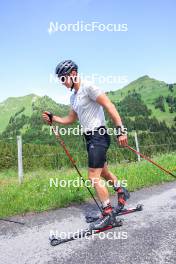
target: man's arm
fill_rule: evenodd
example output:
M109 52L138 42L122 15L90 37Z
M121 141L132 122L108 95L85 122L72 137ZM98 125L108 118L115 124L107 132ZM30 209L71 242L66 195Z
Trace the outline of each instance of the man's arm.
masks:
M122 126L122 122L119 114L115 107L115 106L110 100L107 96L106 94L102 94L98 96L96 100L97 102L98 103L104 107L107 111L113 121L116 126Z
M116 127L120 126L121 128L122 124L122 121L120 116L115 106L110 100L107 96L106 94L101 94L96 98L96 102L98 103L106 109L109 115L113 121ZM127 135L122 135L118 137L118 141L121 146L123 146L127 145Z
M53 122L55 122L59 123L63 125L68 125L74 123L77 119L77 115L75 111L74 110L70 110L69 114L67 115L69 116L63 117L55 116L54 114L53 118ZM47 114L43 113L43 115L42 115L44 120L49 123L50 120L49 119Z

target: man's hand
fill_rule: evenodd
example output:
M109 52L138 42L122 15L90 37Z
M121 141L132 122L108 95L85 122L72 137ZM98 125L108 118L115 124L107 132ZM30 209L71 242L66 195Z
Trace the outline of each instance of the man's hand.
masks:
M75 112L72 110L71 109L68 115L69 116L64 117L60 117L60 116L53 115L52 121L55 122L56 122L63 125L68 125L73 123L77 120L77 116L76 112ZM50 112L45 111L42 115L43 119L46 123L51 124L50 120L48 116L49 113L50 115Z
M124 147L128 145L128 142L127 135L122 135L117 138L117 142L118 142L120 146Z
M51 121L48 115L49 114L51 113L46 111L44 113L43 111L42 117L44 121L48 124L51 124Z

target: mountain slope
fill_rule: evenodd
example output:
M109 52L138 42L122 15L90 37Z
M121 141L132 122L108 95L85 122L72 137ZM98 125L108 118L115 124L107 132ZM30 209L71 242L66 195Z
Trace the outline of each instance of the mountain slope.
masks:
M146 75L132 82L123 88L116 91L109 92L108 95L112 101L117 102L121 101L123 99L129 94L135 91L136 92L140 94L142 99L147 106L148 108L152 110L152 116L155 116L158 120L163 121L164 119L169 126L174 123L174 118L176 115L176 111L175 113L171 113L170 114L168 105L166 102L166 97L170 95L171 96L176 97L176 84L171 85L164 83L166 82L156 80ZM165 112L160 111L160 109L156 109L155 106L155 100L161 96L165 97L164 98L164 100Z
M0 113L1 111L0 120L0 132L2 132L6 127L9 121L10 117L20 110L24 107L25 107L24 114L28 116L30 116L32 113L32 103L34 99L39 97L33 94L31 94L26 96L20 97L10 97L1 103L0 104Z
M176 117L176 84L170 85L164 82L153 79L146 75L132 82L128 85L121 89L113 91L107 93L111 100L115 102L117 106L118 103L124 100L129 95L134 93L134 92L141 95L141 99L148 109L152 110L151 117L156 117L160 121L165 121L169 127L175 124L174 118ZM52 111L57 114L64 115L68 112L69 106L61 104L58 104L53 100L47 96L41 97L34 94L31 94L26 96L20 97L11 97L6 100L0 104L0 134L4 131L9 123L11 117L19 117L23 115L30 117L34 115L37 110L38 114L35 118L40 117L43 110ZM166 99L169 95L171 97L175 100L174 105L175 109L172 114L170 111L170 107L166 101ZM162 102L162 107L165 108L163 112L160 107L155 109L157 99L159 106ZM128 115L127 107L121 112L125 112ZM131 116L132 120L134 118ZM24 125L24 130L26 129Z
M53 100L47 96L41 97L34 94L31 94L26 96L20 97L11 97L4 101L4 102L0 103L0 114L1 112L0 119L0 133L5 130L8 124L11 117L11 116L18 115L18 116L24 114L22 115L29 116L29 117L33 114L34 110L38 110L42 112L42 110L50 110L55 109L55 111L64 114L68 111L68 106L60 104L58 104Z

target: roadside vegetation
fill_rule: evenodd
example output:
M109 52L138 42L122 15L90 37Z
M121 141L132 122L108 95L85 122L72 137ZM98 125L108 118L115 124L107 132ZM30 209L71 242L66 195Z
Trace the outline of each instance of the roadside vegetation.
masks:
M71 184L61 188L64 184L64 180L67 184L68 180L72 181L78 179L77 173L73 169L69 169L53 170L38 169L38 170L27 172L26 171L23 184L19 186L17 174L17 171L13 169L1 171L0 174L0 217L13 216L11 215L24 214L30 212L39 212L67 206L72 203L80 203L91 198L85 187L75 187ZM119 180L127 180L128 188L131 192L141 188L163 183L168 181L172 181L174 179L146 161L139 162L123 163L109 166L114 174L118 175ZM174 152L169 154L165 154L153 157L153 159L164 167L176 173L176 153ZM81 169L83 175L86 179L87 177L86 169ZM109 187L111 194L113 194L113 189ZM51 183L51 178L53 179L52 183L52 187L50 187ZM58 182L58 187L55 186L57 180Z

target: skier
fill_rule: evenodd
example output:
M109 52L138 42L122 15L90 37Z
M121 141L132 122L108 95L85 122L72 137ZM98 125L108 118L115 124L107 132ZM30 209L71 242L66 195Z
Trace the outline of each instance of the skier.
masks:
M101 182L101 177L111 182L118 197L118 201L119 211L123 209L127 199L129 199L130 195L126 189L118 184L117 178L113 173L109 171L106 159L106 154L110 144L110 136L108 135L106 125L103 108L107 111L117 130L117 140L120 146L127 146L127 135L118 112L114 105L102 90L94 85L82 82L78 74L78 66L71 60L66 60L59 63L56 68L55 73L65 87L74 91L70 98L71 109L67 117L63 117L52 115L52 122L57 122L64 125L68 125L73 123L78 119L82 127L86 141L88 156L88 176L94 187L99 198L102 203L103 209L102 207L103 212L102 216L96 221L91 224L91 228L97 230L105 227L113 223L115 220L112 207L110 202L108 190ZM50 120L47 113L50 112L43 112L43 119L50 124Z

